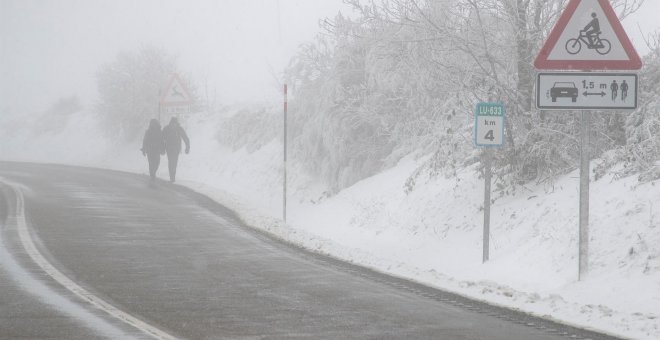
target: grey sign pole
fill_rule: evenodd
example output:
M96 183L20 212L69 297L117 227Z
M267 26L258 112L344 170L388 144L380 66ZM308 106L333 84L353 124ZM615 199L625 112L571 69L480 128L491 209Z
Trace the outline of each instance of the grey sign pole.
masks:
M494 147L502 147L504 143L505 109L503 103L478 103L475 110L474 141L476 146L485 148L482 153L482 162L484 166L484 216L483 241L483 263L487 262L489 258L490 220L491 195L492 159L491 151L487 148Z
M484 218L483 241L483 264L489 260L489 248L490 226L490 219L491 197L491 180L492 174L490 154L489 150L483 150L484 164L485 181L484 204Z
M588 271L589 217L589 187L590 181L589 177L590 167L589 139L590 127L590 111L584 110L581 113L581 141L580 151L580 186L579 221L579 267L578 280L582 280L586 275Z
M158 95L158 122L161 123L161 91L159 88Z
M592 1L609 19L601 21L604 25L594 39L585 39L584 32L586 28L596 26L597 15L592 6L580 6L581 0L570 0L539 52L534 62L536 69L567 71L560 73L539 73L537 80L537 108L553 110L581 110L580 157L579 245L579 260L578 281L582 280L588 273L589 227L589 190L590 154L589 141L591 113L586 110L632 110L637 108L637 75L607 72L592 73L592 71L615 70L638 70L642 68L642 62L609 1ZM618 52L608 56L613 46L620 46L627 58L614 57ZM566 31L574 35L580 27L585 27L576 38L564 39ZM572 72L583 69L582 73ZM587 50L595 50L595 54Z
M287 124L288 126L287 117L288 106L287 93L287 84L284 84L283 89L284 98L283 109L283 172L283 220L286 225L287 218Z

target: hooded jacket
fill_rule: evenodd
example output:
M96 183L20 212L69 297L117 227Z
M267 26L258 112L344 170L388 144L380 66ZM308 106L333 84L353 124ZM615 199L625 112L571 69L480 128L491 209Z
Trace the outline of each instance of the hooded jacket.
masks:
M163 136L160 125L156 119L151 119L149 127L145 133L143 140L142 151L147 154L163 154L165 151L165 144Z
M169 124L163 128L163 134L167 151L169 155L175 153L177 154L181 152L182 145L181 141L184 140L186 147L186 151L187 153L190 147L190 142L188 137L186 133L183 129L179 124L177 118L172 118Z

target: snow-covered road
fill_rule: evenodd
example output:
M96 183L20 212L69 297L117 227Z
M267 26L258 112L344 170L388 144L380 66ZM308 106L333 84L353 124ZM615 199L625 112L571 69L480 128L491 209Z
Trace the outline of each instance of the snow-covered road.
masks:
M2 163L0 177L24 194L26 222L37 250L51 266L92 297L82 300L79 294L68 293L51 276L46 276L20 248L16 217L22 204L14 204L6 189L4 197L0 282L6 287L0 294L1 302L11 301L12 309L0 308L0 329L12 331L1 336L45 337L55 325L69 337L87 338L90 330L97 336L111 337L123 333L140 337L151 334L148 327L137 333L133 322L122 323L129 315L166 335L189 338L228 337L378 338L555 339L567 336L596 339L605 337L471 301L454 295L336 261L292 247L245 226L232 212L203 196L181 187L162 182L150 183L146 177L116 172L71 167ZM20 310L33 308L40 303L44 304L46 313L35 318ZM125 314L118 316L93 303L94 298ZM9 267L10 262L25 267L20 277ZM38 285L50 288L35 292ZM31 279L32 285L21 285Z

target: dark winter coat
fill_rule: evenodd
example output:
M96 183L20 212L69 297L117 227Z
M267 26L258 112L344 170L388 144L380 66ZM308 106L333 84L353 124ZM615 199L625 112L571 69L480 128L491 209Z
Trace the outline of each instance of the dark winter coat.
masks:
M168 154L177 154L181 152L182 145L181 141L184 140L186 147L186 154L190 148L190 142L188 137L186 133L175 118L173 118L167 126L163 128L163 135L165 142L166 149Z
M162 132L160 128L160 124L155 120L152 120L148 129L145 133L143 140L142 151L147 154L165 154L165 144Z

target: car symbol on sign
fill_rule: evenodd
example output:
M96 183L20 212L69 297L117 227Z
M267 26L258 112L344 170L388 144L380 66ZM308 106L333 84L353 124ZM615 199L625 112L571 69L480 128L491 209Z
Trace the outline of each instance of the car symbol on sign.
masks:
M561 97L570 98L572 99L572 102L576 102L578 95L578 90L574 82L556 82L550 90L550 94L552 98L552 102L556 102L557 98Z

